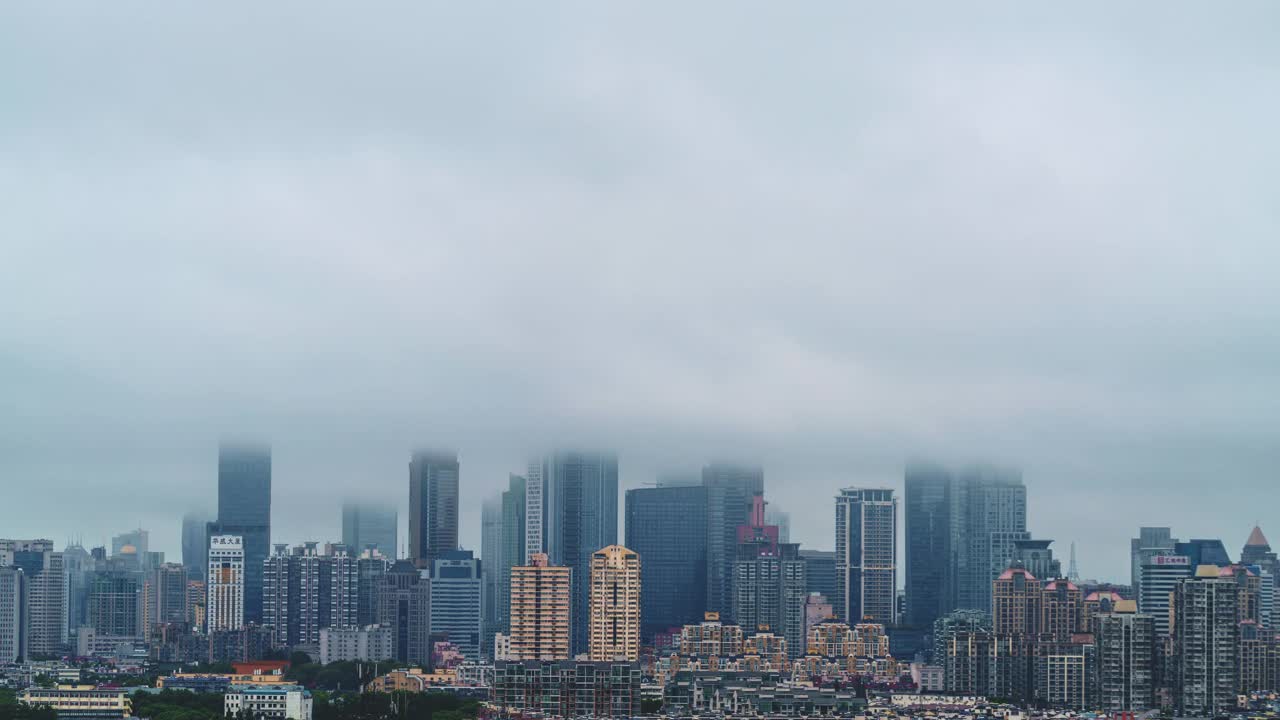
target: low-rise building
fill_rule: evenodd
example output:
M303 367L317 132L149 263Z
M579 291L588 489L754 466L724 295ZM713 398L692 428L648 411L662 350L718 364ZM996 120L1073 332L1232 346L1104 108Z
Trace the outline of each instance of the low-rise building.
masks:
M115 688L102 688L92 685L60 685L54 688L30 688L24 691L18 696L19 700L27 705L49 707L56 711L60 718L127 718L132 716L132 706L127 690Z
M780 673L768 672L679 671L665 684L664 691L664 709L677 715L708 714L741 717L848 717L856 715L867 704L852 690L837 690L832 687L820 687L787 681Z
M322 665L340 661L381 661L393 658L395 652L394 637L390 626L370 625L365 627L323 628L319 630L319 660Z
M260 720L312 720L312 699L310 691L295 685L272 684L268 685L238 686L229 689L224 696L224 714L228 717L248 716Z
M425 672L418 668L410 668L391 671L370 681L366 686L366 690L370 692L424 692L433 688L454 686L459 682L457 674L454 670L437 670L433 672Z
M502 661L495 664L491 700L496 706L504 711L539 713L549 716L570 717L608 717L615 718L634 717L640 714L641 688L641 669L637 662L543 661L528 660L511 662Z

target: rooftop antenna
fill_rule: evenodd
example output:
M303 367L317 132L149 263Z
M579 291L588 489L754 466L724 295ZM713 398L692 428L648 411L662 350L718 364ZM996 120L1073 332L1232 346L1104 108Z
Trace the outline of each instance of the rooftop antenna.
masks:
M1079 583L1079 575L1076 556L1076 548L1074 540L1070 546L1070 555L1068 575L1068 580L1074 583Z

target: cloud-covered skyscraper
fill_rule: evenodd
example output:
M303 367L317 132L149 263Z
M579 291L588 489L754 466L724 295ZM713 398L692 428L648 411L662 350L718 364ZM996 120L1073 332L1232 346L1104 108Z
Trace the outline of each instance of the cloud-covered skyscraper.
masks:
M353 555L358 555L368 549L377 549L385 558L394 559L397 555L398 514L395 506L391 504L356 500L349 500L343 504L342 517L342 541Z
M234 535L242 538L244 571L244 622L262 623L263 563L270 554L271 538L271 508L272 466L271 451L268 446L240 445L224 445L219 448L218 469L218 508L217 519L209 525L209 538L218 535Z
M588 644L586 623L575 620L588 617L588 584L592 556L595 551L617 543L618 497L618 463L616 454L609 452L557 451L532 464L541 477L541 513L537 512L535 501L529 490L533 485L531 480L526 483L526 521L530 514L541 517L545 548L551 564L571 568L572 593L574 625L572 635L573 653L586 652Z
M420 568L430 570L435 559L458 548L459 522L458 506L460 469L457 453L452 451L418 451L413 454L410 464L409 555L412 561Z

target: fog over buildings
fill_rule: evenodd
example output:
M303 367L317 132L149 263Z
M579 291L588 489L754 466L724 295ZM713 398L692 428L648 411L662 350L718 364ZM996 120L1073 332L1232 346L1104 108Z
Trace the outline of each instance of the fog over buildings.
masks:
M1274 171L1280 160L1280 9L1273 3L1082 3L1060 6L678 4L537 6L405 3L386 13L309 3L164 8L128 3L0 6L0 485L20 502L0 502L3 536L101 544L132 527L149 529L151 548L179 558L184 513L217 514L217 444L227 435L271 443L272 542L340 539L344 499L396 503L407 543L408 461L418 448L457 448L462 545L480 549L481 504L533 458L556 449L616 450L620 493L667 473L695 476L714 459L763 464L767 491L790 516L790 542L833 548L832 502L841 487L891 487L901 496L904 464L915 458L995 462L1022 470L1034 536L1075 543L1083 575L1124 581L1138 525L1172 526L1180 537L1219 537L1236 553L1263 508L1275 506L1280 455L1280 228Z

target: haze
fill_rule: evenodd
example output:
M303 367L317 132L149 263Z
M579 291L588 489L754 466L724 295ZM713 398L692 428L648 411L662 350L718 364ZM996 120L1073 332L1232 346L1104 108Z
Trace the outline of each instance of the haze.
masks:
M1140 524L1171 525L1178 537L1222 537L1234 554L1256 520L1274 537L1280 445L1280 202L1280 6L1270 2L954 6L950 4L302 4L28 3L0 7L0 483L0 536L104 539L139 524L176 560L181 513L215 504L216 444L224 436L262 438L274 446L274 541L337 540L341 498L356 494L407 502L407 461L413 447L457 447L461 453L463 543L479 549L480 503L535 451L561 446L617 448L624 487L725 457L764 463L767 497L792 514L793 541L830 549L838 487L900 483L907 459L987 460L1023 468L1034 535L1076 543L1083 576L1127 580L1129 539Z

